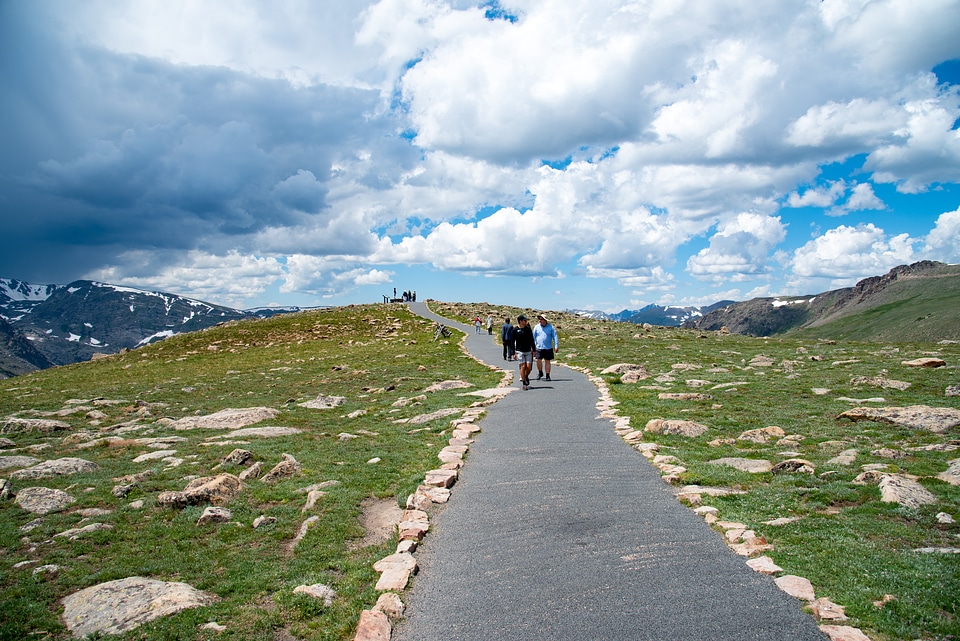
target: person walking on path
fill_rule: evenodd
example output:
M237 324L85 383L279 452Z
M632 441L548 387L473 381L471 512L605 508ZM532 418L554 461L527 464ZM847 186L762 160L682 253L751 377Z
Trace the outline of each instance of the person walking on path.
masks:
M509 316L501 328L501 340L503 348L503 360L510 361L514 359L515 350L514 341L514 334L515 328L511 324Z
M529 377L532 370L533 362L533 351L535 347L533 332L529 325L527 318L522 314L517 317L518 323L518 327L515 332L515 347L519 356L519 367L522 389L529 390Z
M486 325L488 333L488 335L493 335L493 316L488 314L488 316L486 320Z
M558 341L558 337L555 328L551 325L546 317L541 314L538 317L538 324L534 327L533 332L536 353L535 355L538 372L537 380L543 379L545 372L547 381L551 381L551 362L559 348Z
M480 315L476 316L474 320L475 332L477 334L481 333L481 320L479 316Z

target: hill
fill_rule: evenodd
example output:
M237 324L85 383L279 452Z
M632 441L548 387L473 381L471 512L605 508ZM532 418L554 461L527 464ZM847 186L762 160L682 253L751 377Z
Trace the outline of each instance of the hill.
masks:
M725 306L685 323L683 327L704 330L726 330L732 333L755 336L794 335L799 337L845 339L868 341L921 341L960 340L960 265L951 265L930 261L923 261L908 265L898 266L886 274L861 280L856 285L815 295L792 297L758 298Z

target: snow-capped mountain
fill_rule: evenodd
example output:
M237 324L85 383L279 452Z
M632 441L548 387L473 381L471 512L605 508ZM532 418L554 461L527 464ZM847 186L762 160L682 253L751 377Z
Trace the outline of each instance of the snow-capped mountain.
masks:
M625 309L620 312L611 314L594 310L568 310L581 316L597 319L602 319L639 324L647 324L672 327L678 327L715 309L729 305L733 301L721 301L708 306L669 307L652 304L646 306L638 310L631 310Z
M67 285L37 285L11 279L0 279L0 318L9 329L1 337L6 341L0 341L0 377L13 375L40 368L89 360L96 353L115 353L124 348L134 348L177 334L199 330L226 321L268 316L298 310L294 308L242 311L169 293L142 290L85 280L76 281ZM43 358L29 358L33 353L22 346L28 342ZM14 365L4 367L4 358ZM32 364L32 368L25 366L24 362Z

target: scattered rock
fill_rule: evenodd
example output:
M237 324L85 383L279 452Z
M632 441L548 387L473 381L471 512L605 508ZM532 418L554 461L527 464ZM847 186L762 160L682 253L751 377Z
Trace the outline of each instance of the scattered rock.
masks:
M387 592L380 595L373 610L384 613L390 620L398 620L403 618L405 607L398 594Z
M784 570L779 566L768 556L764 555L759 557L747 560L747 565L757 572L770 575L774 575Z
M815 600L810 604L810 608L815 617L819 620L836 621L846 621L847 619L843 607L831 601L824 596Z
M232 431L226 434L212 437L207 440L222 439L230 439L256 437L263 437L267 438L289 436L302 433L303 430L297 428L276 426L258 427L244 428Z
M658 399L662 400L701 401L712 400L713 396L708 394L698 393L658 393Z
M262 473L262 463L258 461L248 468L239 473L238 477L241 481L245 481L251 479L259 478Z
M734 457L728 457L708 461L708 463L715 465L725 465L745 472L754 473L765 473L771 471L772 465L770 461L759 459L753 459Z
M389 641L391 632L390 622L386 614L382 612L374 610L363 610L360 616L356 632L353 641Z
M240 493L243 485L239 478L231 474L224 473L211 477L203 477L191 480L182 492L163 492L158 496L157 501L159 505L177 508L205 503L211 503L215 505L222 505L227 503Z
M881 501L898 503L915 509L925 504L932 504L937 503L938 499L918 482L900 475L892 474L884 474L879 483L881 494Z
M947 470L938 474L936 478L937 478L949 484L956 486L960 485L960 459L954 459L949 461Z
M857 628L846 626L840 626L823 624L819 626L820 630L826 634L830 641L871 641L870 638Z
M777 426L769 426L764 428L748 430L740 434L737 438L738 441L746 441L761 444L765 444L787 436L783 429Z
M253 521L252 528L256 529L262 526L271 524L277 522L278 518L270 516L260 515Z
M17 494L15 503L23 509L36 514L46 514L58 511L75 502L74 498L65 492L59 490L43 487L28 487L20 490Z
M445 380L447 381L437 382L427 387L424 391L428 393L431 392L468 388L474 386L470 383L462 380Z
M242 465L252 458L253 454L248 450L236 448L232 451L216 466L212 469L217 469L221 467L238 465Z
M775 582L780 589L796 598L807 601L814 601L816 597L812 585L808 579L792 575L786 575L775 579Z
M939 368L946 365L946 363L943 359L932 357L922 357L912 360L902 361L901 365L908 367Z
M312 585L301 585L293 589L293 594L305 594L316 599L323 601L324 607L328 608L332 606L334 598L337 596L335 591L331 588L323 584L314 584Z
M888 379L881 376L874 377L860 376L856 376L851 379L851 384L855 386L866 385L883 388L889 388L899 390L907 390L912 383Z
M311 401L300 403L298 403L299 406L311 409L331 409L343 404L348 400L344 397L338 396L325 396L321 394L317 396L317 398Z
M771 470L773 474L792 473L803 473L812 474L815 470L815 466L809 461L797 458L791 458L776 464Z
M463 410L460 408L447 408L445 409L441 409L431 413L419 415L409 419L401 419L399 422L411 424L423 424L431 421L461 413Z
M215 595L200 591L184 583L166 582L140 577L129 577L90 587L63 598L64 611L62 617L68 629L77 637L85 637L89 635L116 635L129 631L146 622L187 609L205 606L217 600Z
M70 428L69 423L60 420L23 418L10 416L3 419L0 425L0 434L12 434L38 432L42 433L46 433Z
M836 456L830 459L825 463L828 465L838 465L847 466L852 465L855 461L857 453L857 449L849 449L842 452Z
M82 527L76 528L72 528L54 535L55 538L62 537L71 540L76 540L88 534L100 531L106 531L113 530L114 526L110 524L100 523L93 523Z
M960 409L948 408L937 408L919 405L904 407L886 407L880 408L858 407L839 414L837 418L845 418L853 421L870 420L912 428L926 430L936 433L942 433L960 424Z
M425 394L414 397L406 398L401 398L391 404L391 407L405 407L414 404L421 403L427 399L427 396Z
M15 455L13 456L0 456L0 470L17 467L29 467L35 465L40 462L40 460L29 456Z
M230 521L232 518L232 512L228 509L220 507L216 507L208 506L203 512L196 523L197 526L212 523L221 523Z
M292 476L301 472L302 467L298 461L291 455L283 453L281 457L282 460L268 473L263 477L262 481L266 483L274 483L285 478Z
M960 385L955 385L951 386L948 386L945 391L945 395L949 397L955 397L960 396Z
M646 425L644 429L646 432L670 435L676 435L688 437L697 437L705 433L709 429L705 426L693 421L677 419L651 419Z
M210 429L238 429L265 420L274 418L279 415L279 410L265 407L254 407L239 409L228 408L209 415L201 416L188 416L171 422L171 426L177 430Z
M415 572L417 568L416 560L411 554L403 552L394 554L377 561L374 565L374 570L382 573L375 588L379 591L401 591L405 588L411 574Z
M97 471L100 467L93 462L78 458L65 457L59 459L42 462L32 467L20 470L11 474L9 478L19 480L32 480Z
M139 455L132 460L133 463L140 463L154 460L163 459L177 453L177 450L157 450L155 451Z

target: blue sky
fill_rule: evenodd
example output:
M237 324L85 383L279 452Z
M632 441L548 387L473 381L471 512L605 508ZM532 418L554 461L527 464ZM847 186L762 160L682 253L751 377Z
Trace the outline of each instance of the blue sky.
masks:
M285 303L305 306L376 302L395 288L442 300L486 301L539 309L633 309L649 303L681 305L825 291L921 259L960 264L960 0L711 1L535 0L469 2L460 0L192 1L162 0L0 0L0 276L38 283L64 283L83 278L178 293L239 308Z

